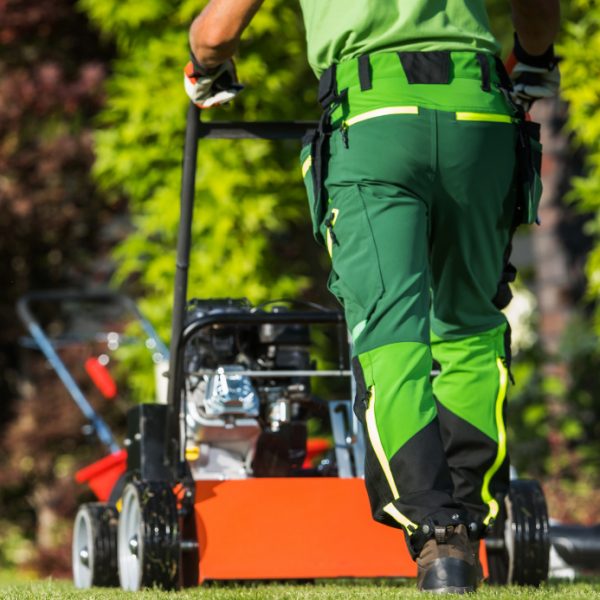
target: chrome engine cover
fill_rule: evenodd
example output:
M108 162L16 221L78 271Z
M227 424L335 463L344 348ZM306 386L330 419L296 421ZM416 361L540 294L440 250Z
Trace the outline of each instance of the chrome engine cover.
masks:
M244 376L237 375L235 371L242 371L243 367L239 365L231 365L218 368L215 375L207 379L205 396L203 402L204 411L207 418L241 415L245 417L255 417L259 416L260 403L259 398L250 379Z
M188 389L186 418L188 447L197 449L198 458L189 461L194 479L217 479L221 480L246 478L252 475L250 466L261 429L258 419L260 408L260 399L249 378L235 373L244 369L241 365L227 365L218 368L213 376L207 376L195 381L189 382L192 389Z

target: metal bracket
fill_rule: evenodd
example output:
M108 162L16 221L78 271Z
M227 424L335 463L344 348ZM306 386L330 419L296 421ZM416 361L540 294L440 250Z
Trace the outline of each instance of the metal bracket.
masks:
M352 401L348 400L328 401L329 412L331 423L339 478L364 477L364 462L365 450L364 435L361 427L352 410Z

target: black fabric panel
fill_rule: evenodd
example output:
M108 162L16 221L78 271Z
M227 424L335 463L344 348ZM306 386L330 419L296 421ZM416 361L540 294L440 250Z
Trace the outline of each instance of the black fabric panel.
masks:
M513 295L509 284L516 280L517 270L515 266L510 262L512 251L512 239L516 228L517 216L516 207L514 208L515 214L511 227L510 234L510 239L503 253L503 265L495 296L492 299L493 304L500 310L506 308L512 299Z
M361 91L367 91L372 89L372 75L370 62L369 55L361 55L358 59L359 82L360 82Z
M482 82L481 87L482 91L489 92L491 91L491 72L490 65L488 61L487 55L483 53L477 53L476 58L480 66L481 72Z
M491 299L494 306L500 310L506 308L511 301L513 297L512 291L509 284L515 281L517 272L516 268L510 261L510 252L512 249L512 244L509 244L508 249L508 255L505 253L503 269L497 288L495 296Z
M514 34L514 48L513 50L515 58L520 62L526 65L539 68L541 69L550 70L556 65L557 61L554 52L554 46L552 43L542 55L531 55L523 48L516 32Z
M399 492L404 492L412 496L420 494L422 489L426 491L437 490L442 492L446 495L452 495L453 486L445 456L440 433L438 419L436 418L416 434L395 453L390 462L393 473L398 473L396 479Z
M507 321L504 337L504 362L507 369L509 378L511 383L515 386L515 380L511 369L512 363L512 330L510 325ZM505 401L503 409L503 415L505 424L507 420L507 402Z
M365 430L366 447L365 462L365 482L373 517L376 521L402 530L402 526L383 510L386 505L392 502L401 513L418 525L426 521L442 525L455 524L459 522L467 523L467 516L464 508L452 498L452 479L445 457L437 418L413 436L391 459L390 466L400 497L395 500L383 470L368 438L365 416L369 398L369 394L360 363L357 358L353 358L352 365L357 387L357 393L354 404L354 411ZM418 548L411 547L411 552L418 552Z
M488 506L484 504L481 495L483 478L488 469L492 466L496 458L498 445L494 441L478 429L437 402L440 425L440 431L444 444L445 451L452 477L455 499L463 504L469 512L469 521L481 522L488 512ZM491 481L489 487L492 497L501 496L507 493L509 482L509 462L508 455ZM506 402L504 408L506 413Z
M361 423L365 426L365 414L368 403L369 395L361 365L357 357L352 357L351 365L356 385L356 396L354 400L354 407L353 405L354 412Z
M336 65L334 64L323 72L319 80L318 93L318 101L324 109L328 107L332 100L337 94Z
M427 519L433 519L443 525L457 522L455 517L458 513L459 521L465 516L461 506L453 498L453 484L443 447L437 417L416 434L395 453L390 462L391 469L395 479L400 498L395 504L398 509L415 523L420 523Z
M432 51L430 52L399 52L398 54L407 78L409 84L448 84L450 76L450 51Z
M432 520L441 525L454 524L458 522L467 522L467 516L462 506L452 498L452 481L442 448L437 422L435 421L420 431L391 458L390 465L400 497L394 501L390 487L376 455L368 442L365 461L365 481L374 520L400 529L401 525L382 509L391 501L399 511L417 525L427 520Z

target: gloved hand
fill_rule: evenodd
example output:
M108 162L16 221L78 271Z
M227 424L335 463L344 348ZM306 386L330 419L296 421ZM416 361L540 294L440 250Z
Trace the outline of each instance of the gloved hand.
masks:
M514 66L510 74L513 84L512 98L516 103L521 105L527 113L534 101L538 99L557 96L560 84L560 73L558 67L558 61L554 54L554 49L552 45L541 55L529 55L522 47L516 34L512 60Z
M243 89L243 85L239 83L233 61L230 59L215 68L209 69L202 66L191 52L191 60L187 64L184 70L184 84L187 95L201 109L211 108L229 102Z

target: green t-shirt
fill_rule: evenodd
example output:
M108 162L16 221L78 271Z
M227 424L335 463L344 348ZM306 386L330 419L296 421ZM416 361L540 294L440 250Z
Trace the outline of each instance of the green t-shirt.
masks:
M393 0L300 0L307 34L308 58L310 64L318 77L329 65L354 58L365 53L388 51L412 51L461 50L497 53L500 48L490 29L484 0Z

